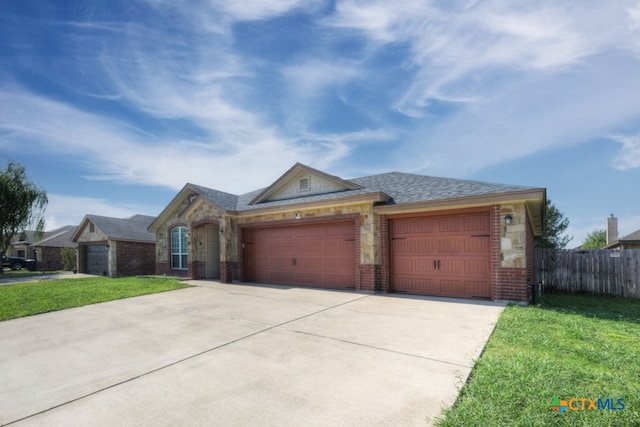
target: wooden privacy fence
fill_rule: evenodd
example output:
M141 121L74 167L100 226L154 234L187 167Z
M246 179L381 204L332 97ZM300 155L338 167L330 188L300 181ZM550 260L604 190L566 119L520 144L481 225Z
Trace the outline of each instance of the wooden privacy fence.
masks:
M640 298L640 249L618 251L604 250L572 250L536 248L535 269L537 283L542 283L544 291L567 293L583 293L595 295L629 297Z

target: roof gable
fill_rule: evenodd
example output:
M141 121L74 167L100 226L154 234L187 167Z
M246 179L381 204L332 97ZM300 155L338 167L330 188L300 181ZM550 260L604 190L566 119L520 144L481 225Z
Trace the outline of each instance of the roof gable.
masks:
M236 209L238 196L233 194L190 183L187 183L158 216L154 221L150 223L148 229L155 234L157 228L178 209L185 210L183 205L188 199L187 208L197 199L202 199L226 211L232 211Z
M72 241L76 243L83 231L91 222L107 239L112 240L143 242L155 242L156 238L155 234L149 232L147 229L156 217L141 215L135 215L129 218L122 219L93 215L86 215L80 225L72 236Z
M300 163L297 163L287 171L268 187L263 190L247 204L252 205L261 203L310 196L360 189L363 187L353 182L323 172Z

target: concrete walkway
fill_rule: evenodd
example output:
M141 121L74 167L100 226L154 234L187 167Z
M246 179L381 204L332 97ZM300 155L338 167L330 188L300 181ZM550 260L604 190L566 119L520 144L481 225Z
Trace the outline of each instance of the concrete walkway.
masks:
M489 302L389 295L372 295L350 292L196 281L193 288L121 300L8 321L0 322L0 424L23 426L97 426L250 425L273 426L354 425L424 425L455 401L459 387L464 383L504 306Z

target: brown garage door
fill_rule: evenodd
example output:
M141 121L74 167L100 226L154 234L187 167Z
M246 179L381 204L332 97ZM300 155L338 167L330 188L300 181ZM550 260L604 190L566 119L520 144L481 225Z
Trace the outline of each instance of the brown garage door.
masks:
M393 289L397 292L403 292L415 294L472 298L491 298L490 273L490 234L489 213L482 212L473 214L394 219L390 220L391 269Z
M353 222L341 222L328 224L270 228L245 229L243 233L243 251L245 280L255 282L337 288L355 288L355 228Z

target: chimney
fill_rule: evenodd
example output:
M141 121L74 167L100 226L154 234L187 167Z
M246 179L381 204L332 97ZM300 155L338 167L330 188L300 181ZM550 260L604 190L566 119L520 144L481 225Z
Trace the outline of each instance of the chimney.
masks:
M618 240L618 222L616 217L612 214L608 219L607 217L606 239L607 245L608 245Z

